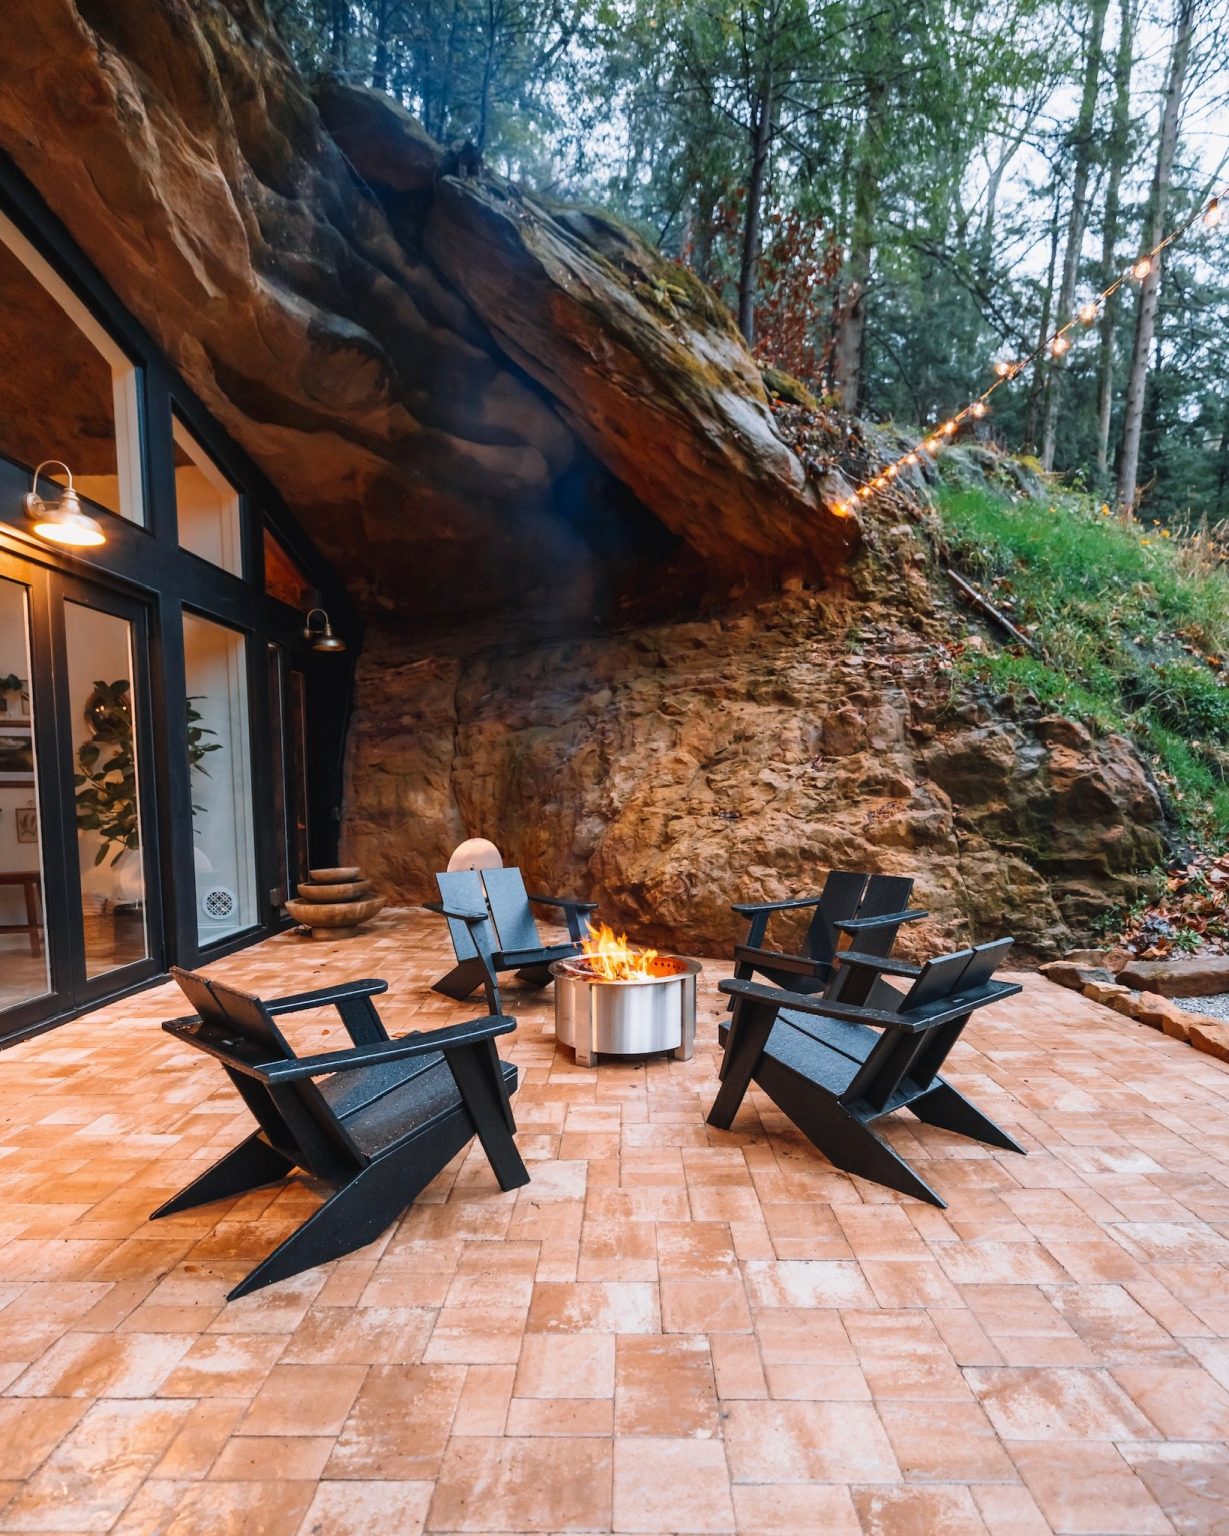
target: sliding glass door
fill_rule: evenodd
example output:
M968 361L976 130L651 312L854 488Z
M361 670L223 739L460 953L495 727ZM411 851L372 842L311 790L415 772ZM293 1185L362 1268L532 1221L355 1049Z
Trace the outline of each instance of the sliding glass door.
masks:
M0 1020L10 1016L25 1019L52 990L45 918L45 892L38 777L39 752L35 741L35 719L42 725L44 710L50 706L41 685L36 688L32 665L32 594L29 584L13 578L23 573L15 563L4 564L9 574L0 577Z
M161 968L161 930L158 874L151 833L155 827L146 607L108 590L19 560L0 560L0 799L0 1039L154 975Z

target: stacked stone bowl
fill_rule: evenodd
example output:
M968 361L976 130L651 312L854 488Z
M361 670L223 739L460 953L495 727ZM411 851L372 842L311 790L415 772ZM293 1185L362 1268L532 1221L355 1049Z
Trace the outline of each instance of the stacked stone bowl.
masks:
M370 884L357 867L309 870L309 882L298 884L299 899L286 901L286 908L295 921L308 930L311 938L322 940L347 938L356 934L360 926L378 913L384 905L384 898L374 895Z

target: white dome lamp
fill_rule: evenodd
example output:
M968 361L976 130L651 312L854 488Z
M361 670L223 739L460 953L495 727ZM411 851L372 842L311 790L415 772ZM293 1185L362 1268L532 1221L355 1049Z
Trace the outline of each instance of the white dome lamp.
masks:
M68 547L84 548L97 547L106 543L106 536L97 520L83 510L68 466L61 461L44 461L35 469L32 490L24 497L25 514L33 525L33 532L47 542ZM38 494L38 482L42 469L56 466L64 470L69 483L58 500L47 500Z
M502 857L496 845L484 838L472 838L461 843L453 852L448 862L447 871L497 869L503 867Z

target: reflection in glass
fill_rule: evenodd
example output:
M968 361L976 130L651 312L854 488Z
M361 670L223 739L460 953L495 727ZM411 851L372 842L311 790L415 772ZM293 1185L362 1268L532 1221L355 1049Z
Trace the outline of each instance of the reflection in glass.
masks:
M297 609L306 611L315 605L318 594L302 571L275 537L266 529L263 535L265 590L267 595Z
M122 617L70 601L64 609L79 871L87 979L144 958L148 955L139 786L137 773L131 623Z
M0 216L0 359L0 454L29 470L46 458L62 459L72 467L75 486L88 512L91 504L139 523L143 521L136 371L126 356L21 234ZM66 483L59 469L41 488L46 495L55 495L52 483Z
M173 425L176 502L180 546L234 575L242 575L239 496L237 491L176 417Z
M201 945L213 944L257 922L247 697L245 637L211 620L184 613L184 638L187 691L187 734L191 776L198 933Z
M30 680L28 599L26 588L12 581L0 578L0 1010L44 994L49 986L44 931L41 845L33 746Z
M306 765L304 729L305 723L303 673L288 668L283 648L272 643L269 647L269 694L273 723L273 782L276 823L279 897L283 900L296 897L298 884L308 879Z

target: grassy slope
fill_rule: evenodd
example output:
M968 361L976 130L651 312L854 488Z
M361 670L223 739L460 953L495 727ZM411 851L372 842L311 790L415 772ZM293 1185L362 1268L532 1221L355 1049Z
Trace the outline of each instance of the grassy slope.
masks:
M1108 516L1089 498L1066 493L1039 502L983 488L959 489L941 488L936 502L957 567L1021 624L1041 648L1039 658L1002 652L969 658L963 663L1002 691L1027 692L1098 731L1122 731L1133 737L1150 760L1189 838L1222 849L1229 838L1229 694L1219 662L1224 657L1229 673L1229 575L1218 547L1204 535L1177 537Z

